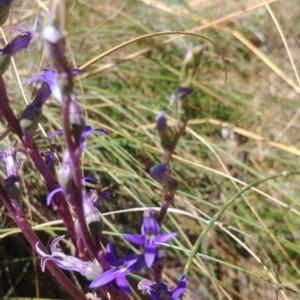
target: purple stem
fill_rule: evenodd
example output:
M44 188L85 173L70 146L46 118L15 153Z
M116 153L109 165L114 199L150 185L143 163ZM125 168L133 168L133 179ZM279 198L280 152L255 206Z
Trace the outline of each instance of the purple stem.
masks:
M172 202L174 198L174 194L169 194L166 188L164 187L163 186L162 195L162 202L161 207L157 221L160 227L162 226L164 219L167 213L168 209Z
M69 109L71 101L71 94L66 94L68 95L63 95L62 104L62 109L63 129L67 151L69 152L75 188L75 190L70 196L70 201L72 205L77 218L79 224L80 230L83 240L87 247L92 257L96 258L98 261L98 253L97 248L95 244L92 240L86 224L83 207L82 190L81 175L80 160L80 156L81 152L79 147L75 147L74 141L72 140L72 136L70 128L69 117ZM71 77L71 74L66 75Z
M21 229L23 234L34 250L36 247L37 243L39 243L41 250L47 253L47 251L37 236L28 223L22 212L18 207L16 208L13 206L11 200L9 199L3 186L0 183L0 198L1 200L19 228ZM47 268L55 279L69 294L73 299L80 300L86 300L85 296L68 278L56 264L49 260L46 265Z
M28 135L24 135L20 126L19 122L9 105L9 101L1 72L0 74L0 110L10 126L13 132L15 132L23 143L28 153L32 159L36 167L41 173L50 189L53 190L59 187L56 181L47 167L36 146ZM73 220L69 210L68 205L64 196L62 193L57 193L55 198L54 205L56 205L56 210L59 214L63 221L66 227L74 245L76 246L76 237Z
M164 151L161 162L168 165L172 156L174 152L180 138L184 132L188 121L185 121L182 127L178 127L179 129L180 130L176 131L175 135L172 141L170 149L166 151ZM174 194L169 194L167 190L167 188L163 187L162 192L162 202L161 207L158 218L157 219L158 223L160 226L162 225L164 220L167 213L167 211L172 202L174 198ZM176 127L177 129L177 124Z

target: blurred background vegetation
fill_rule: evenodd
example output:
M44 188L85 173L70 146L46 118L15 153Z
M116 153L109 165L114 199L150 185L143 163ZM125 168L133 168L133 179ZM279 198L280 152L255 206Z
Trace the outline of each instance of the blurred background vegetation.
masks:
M177 239L165 246L168 256L164 280L172 287L176 286L182 275L186 260L194 243L208 221L228 199L248 183L277 173L299 169L299 102L300 82L298 74L300 62L300 37L299 32L300 0L272 1L238 0L89 0L69 0L67 52L72 66L85 68L85 72L76 78L76 92L86 116L87 124L108 129L110 133L107 138L95 133L89 137L83 160L84 174L100 177L103 187L112 186L117 192L110 204L103 203L99 208L104 214L104 241L114 242L116 255L120 256L131 251L119 234L126 232L139 233L143 208L160 206L161 188L148 174L150 166L159 163L162 151L155 130L155 115L163 109L168 115L170 125L174 125L174 107L169 105L169 99L178 86L181 64L187 50L196 45L203 44L205 49L199 72L193 83L194 92L189 99L194 113L172 159L172 171L182 182L163 230L178 231ZM243 194L218 220L228 226L215 225L206 236L190 268L185 299L300 299L299 250L300 208L299 175L266 182ZM48 273L41 273L39 262L5 210L1 206L0 253L0 298L30 297L56 299L70 299ZM48 247L55 234L65 232L57 217L45 204L47 192L43 181L27 157L20 156L20 170L23 174L24 198L23 206L32 225L39 225L38 233ZM50 64L44 60L39 33L27 51L17 55L5 77L12 107L17 112L33 98L35 88L26 86L26 78ZM21 0L13 6L10 20L3 28L1 41L3 46L13 33L4 31L17 24L31 28L36 14L41 16L39 30L40 34L50 1L38 0ZM182 31L198 33L212 40L221 51L226 61L227 79L224 64L219 54L210 42L193 36L165 35L140 40L98 60L99 55L128 40L144 34L162 31ZM42 128L47 134L61 127L60 108L55 99L47 102L43 112ZM21 146L11 134L0 146L2 150ZM86 291L88 283L77 274L68 273L74 282ZM42 151L48 147L42 129L35 139ZM134 275L130 280L134 288L138 278ZM6 125L1 116L1 131L5 131ZM72 252L72 247L66 243L66 252Z

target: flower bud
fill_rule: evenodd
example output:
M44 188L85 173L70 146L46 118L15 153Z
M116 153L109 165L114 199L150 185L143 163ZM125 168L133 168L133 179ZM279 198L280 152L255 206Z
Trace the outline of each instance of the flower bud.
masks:
M72 99L70 103L69 110L69 120L70 124L72 127L72 135L73 135L75 139L76 145L79 145L81 140L82 133L85 127L85 120L82 111L79 106L78 102L74 94L72 94Z
M15 200L20 200L22 193L22 191L20 183L20 177L15 175L10 175L12 176L7 177L4 182L4 187L10 199Z
M198 69L199 66L201 61L202 55L204 48L202 45L198 45L188 51L183 62L182 69L182 86L189 86L191 82L194 78L197 73Z
M71 167L71 163L69 153L67 149L65 149L64 152L62 161L57 173L57 178L59 183L68 193L72 193L75 187L74 184L73 175Z
M41 109L42 108L37 108L36 106L31 103L22 111L20 116L19 119L20 125L23 130L27 131L30 137L32 137L36 131L42 114Z
M165 114L162 110L161 112L159 112L156 118L156 127L158 134L160 138L161 146L162 146L164 150L168 150L171 148L172 142L173 134L171 130L168 126L167 123L167 119Z
M159 165L155 165L150 168L150 173L151 177L167 188L170 193L174 193L178 188L179 187L179 183L177 178L169 174L169 172L168 172L170 168L168 164L157 164Z
M58 160L56 156L54 151L51 149L52 150L47 150L41 153L42 157L44 157L44 160L46 165L55 179L57 179L56 166L58 164Z
M44 46L45 56L50 59L52 63L55 68L59 73L64 72L68 69L66 62L65 55L65 43L64 38L59 29L52 25L49 25L45 27L44 28L41 35L43 40L44 40Z

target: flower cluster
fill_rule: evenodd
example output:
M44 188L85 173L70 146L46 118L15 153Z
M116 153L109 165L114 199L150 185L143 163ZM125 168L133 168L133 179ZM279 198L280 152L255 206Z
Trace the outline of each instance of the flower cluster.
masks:
M156 128L163 152L161 162L150 168L150 176L162 186L162 202L158 217L154 209L145 209L140 234L124 233L121 237L135 245L142 246L139 254L128 254L119 260L113 255L113 245L109 242L104 248L102 237L102 221L99 205L101 198L109 203L111 195L116 196L111 186L103 188L98 179L92 176L82 177L82 155L86 147L87 138L90 134L99 132L106 136L109 132L103 128L93 128L87 125L77 97L74 92L73 76L84 71L77 68L70 68L66 55L64 35L65 31L65 1L53 1L48 25L44 27L41 35L44 43L45 55L52 65L53 69L43 69L28 79L27 84L40 83L34 99L16 117L10 106L3 82L2 76L0 76L0 111L6 118L13 133L17 134L25 148L0 152L0 159L5 162L7 177L4 182L5 195L1 196L6 206L18 222L24 214L20 213L22 193L18 171L17 153L23 153L31 157L37 168L44 177L49 193L47 197L46 204L54 209L62 219L75 248L76 256L66 255L58 245L66 236L62 235L54 239L50 246L50 255L36 236L24 218L18 224L26 237L41 258L41 268L43 272L48 268L55 278L60 278L62 284L74 299L86 299L84 295L64 276L60 269L78 272L91 282L88 288L97 293L89 295L95 299L109 291L110 299L127 299L132 290L126 279L127 274L139 272L143 269L155 280L142 279L137 288L154 300L179 299L182 295L186 286L186 275L182 277L175 289L169 290L166 284L162 282L163 272L167 258L166 252L159 247L176 237L177 233L161 233L162 225L168 209L179 186L178 180L172 173L170 160L180 137L183 133L189 117L189 107L186 102L193 90L188 86L196 73L203 48L197 47L189 52L183 64L183 77L181 85L171 99L171 104L177 103L176 122L175 131L168 126L166 112L159 112L156 118ZM41 152L34 141L45 103L51 96L57 100L61 109L62 129L54 131L47 139L49 147ZM36 17L32 30L16 26L10 29L18 34L0 51L0 70L2 75L7 70L12 56L28 47L37 31L38 19ZM15 0L8 0L0 2L0 24L4 23L7 18L10 6ZM64 148L61 158L57 153L59 148L55 141L63 133ZM18 208L18 214L13 208Z

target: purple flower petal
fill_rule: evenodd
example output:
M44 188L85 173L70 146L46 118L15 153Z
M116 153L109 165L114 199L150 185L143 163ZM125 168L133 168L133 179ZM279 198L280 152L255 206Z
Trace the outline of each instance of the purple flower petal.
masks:
M121 235L127 240L132 243L135 244L140 245L145 243L146 239L144 235L140 235L126 234Z
M100 182L100 180L93 176L89 176L91 175L87 176L86 176L82 178L82 184L85 185L87 184L87 180L88 181Z
M27 79L26 84L31 84L36 81L40 81L44 82L48 84L51 90L53 96L58 102L62 103L62 94L59 86L56 80L55 75L55 70L43 69L42 71L34 75ZM75 74L83 72L83 70L77 69L72 69L70 74Z
M173 238L178 234L176 233L170 233L166 234L157 234L155 237L155 242L160 243L165 243L172 239Z
M22 27L18 26L12 28L9 30L12 30L20 32L17 36L2 49L0 50L4 55L11 56L20 51L27 48L36 31L36 29L38 21L38 17L37 17L34 24L33 31L29 31Z
M117 260L113 254L112 250L112 246L111 243L108 243L106 249L106 256L107 260L112 266L117 267L121 266L123 263L123 261L121 261Z
M151 240L147 240L145 244L145 250L144 254L146 263L149 268L151 267L155 259L156 253L156 246L155 241Z
M46 203L48 207L50 205L53 197L56 193L60 192L64 192L64 188L61 187L56 189L52 191L51 191L47 197Z
M183 276L180 281L177 287L173 290L172 295L175 299L176 298L182 295L186 287L186 276Z
M91 283L89 286L89 288L96 288L104 285L112 281L118 277L121 272L122 271L116 268L115 268L110 270L109 270L102 274L93 281Z
M48 136L49 139L51 139L57 135L62 134L63 134L63 130L57 130L55 131Z
M125 275L127 274L123 274L119 276L118 276L116 280L117 285L122 289L128 293L132 293L131 289L126 280Z

